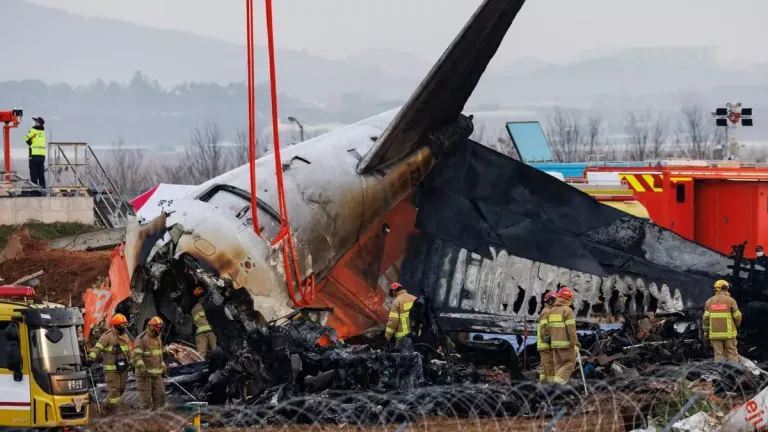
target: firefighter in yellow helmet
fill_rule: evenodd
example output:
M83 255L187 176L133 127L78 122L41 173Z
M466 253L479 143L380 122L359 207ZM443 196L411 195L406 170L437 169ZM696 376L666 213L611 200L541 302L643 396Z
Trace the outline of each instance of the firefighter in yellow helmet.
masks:
M400 283L392 283L389 290L389 296L393 297L386 329L385 332L385 338L389 341L394 334L396 341L395 350L403 352L412 352L413 346L410 334L411 332L411 325L410 312L416 299L416 297L408 293Z
M197 352L204 357L217 346L217 340L207 319L205 313L202 303L205 295L205 290L201 287L196 287L193 294L197 301L191 312L196 330L195 336Z
M537 349L539 352L541 360L541 365L540 382L545 383L552 382L555 375L555 371L554 354L551 349L551 337L548 324L549 315L552 307L558 295L553 291L548 291L544 297L544 306L540 314L537 329Z
M742 315L735 300L729 294L730 284L724 280L717 280L714 285L715 295L706 301L702 327L705 339L709 340L714 350L714 360L718 362L724 359L728 361L738 363L739 357L737 350L737 331L741 323Z
M156 409L162 409L165 405L165 391L163 379L167 372L163 357L163 349L160 337L164 324L160 317L156 316L148 321L146 330L137 337L133 354L133 361L136 372L136 385L139 396L141 408L145 410Z
M555 376L552 381L557 384L565 384L573 372L576 362L576 350L580 348L580 344L577 337L575 316L573 311L570 306L572 304L573 294L569 288L562 286L558 292L556 300L548 315L548 333L550 337L550 347L554 354L555 372Z
M121 395L125 392L128 371L130 364L131 342L126 330L127 320L124 315L118 313L113 316L111 322L112 328L101 336L89 353L89 360L94 361L101 355L107 390L107 408L111 410L120 405Z

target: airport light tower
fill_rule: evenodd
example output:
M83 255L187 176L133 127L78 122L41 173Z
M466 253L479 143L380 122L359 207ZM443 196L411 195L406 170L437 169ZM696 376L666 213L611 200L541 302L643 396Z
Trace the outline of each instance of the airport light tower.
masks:
M752 113L752 108L743 108L741 102L729 103L722 107L717 108L712 114L716 121L716 126L725 128L725 136L727 140L727 144L728 154L726 158L729 160L736 160L738 157L738 152L740 148L737 139L737 134L740 126L753 126Z

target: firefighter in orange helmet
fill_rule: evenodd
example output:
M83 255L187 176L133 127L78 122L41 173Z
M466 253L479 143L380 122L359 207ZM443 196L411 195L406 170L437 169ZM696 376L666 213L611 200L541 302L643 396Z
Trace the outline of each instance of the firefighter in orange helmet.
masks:
M724 280L717 280L714 285L715 295L706 301L702 326L705 339L708 339L714 350L714 360L718 362L724 359L730 362L739 363L740 359L737 350L737 331L741 323L742 315L735 300L729 294L730 284Z
M537 349L539 352L541 360L541 365L540 382L545 383L553 381L555 374L554 354L551 349L551 337L548 324L551 308L555 302L557 295L554 291L548 291L544 297L544 306L540 314L537 329Z
M207 353L215 348L217 344L217 340L208 321L202 304L205 294L204 288L200 287L196 287L193 294L197 301L191 312L194 324L196 328L195 338L197 351L201 356L206 357Z
M576 324L574 312L571 308L573 297L572 291L566 287L561 287L557 294L557 298L548 316L548 333L550 337L550 346L554 355L555 371L555 376L552 381L557 384L565 384L570 377L574 370L576 359L576 352L580 347L576 332Z
M141 408L145 410L156 409L162 409L165 405L165 391L163 379L167 371L163 358L163 347L160 337L164 324L160 317L156 316L149 320L145 331L137 337L133 354L133 361L136 372L136 385L139 396Z
M407 292L403 286L399 283L391 283L389 291L389 296L393 298L391 306L385 334L385 336L388 342L394 334L396 340L395 349L402 352L411 352L413 348L411 337L411 325L410 312L417 298Z
M89 353L89 360L94 361L101 355L107 390L107 409L112 410L120 404L121 396L125 391L128 371L130 364L131 342L126 329L128 323L125 315L117 313L113 316L111 322L113 328L102 335Z

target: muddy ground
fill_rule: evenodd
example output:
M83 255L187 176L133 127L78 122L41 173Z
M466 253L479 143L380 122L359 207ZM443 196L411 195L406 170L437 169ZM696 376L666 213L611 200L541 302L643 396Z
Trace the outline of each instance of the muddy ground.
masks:
M26 228L13 233L4 250L0 251L0 277L6 285L43 269L44 273L39 279L41 283L35 288L38 299L67 304L71 301L73 305L83 306L83 292L107 277L110 265L110 251L92 252L75 252L60 250L50 250L47 240L35 240Z

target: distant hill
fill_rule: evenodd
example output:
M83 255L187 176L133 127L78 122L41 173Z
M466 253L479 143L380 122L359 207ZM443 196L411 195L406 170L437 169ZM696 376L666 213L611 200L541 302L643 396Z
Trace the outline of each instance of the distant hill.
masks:
M4 0L0 26L5 35L24 35L24 40L4 47L6 61L0 69L0 80L38 79L50 83L85 84L97 79L126 82L134 71L140 70L167 87L189 81L227 83L245 81L245 47L182 32L156 29L105 18L87 18L20 0ZM716 51L707 47L652 48L629 49L564 65L548 64L531 57L506 63L492 63L473 98L473 102L532 103L555 101L563 103L587 103L596 95L622 95L632 97L667 92L692 91L705 92L714 87L768 85L768 64L737 72L723 70L719 65ZM406 99L431 66L431 61L394 49L364 51L341 59L327 59L299 51L277 50L279 91L309 102L327 103L343 94L361 94L389 100ZM264 47L256 47L257 82L267 78L267 55ZM30 33L28 23L33 22L45 32Z
M156 29L110 19L81 17L62 10L41 6L21 0L4 0L0 21L0 27L5 35L25 35L21 43L8 44L3 48L5 61L0 69L0 80L38 79L47 82L87 83L97 78L107 81L127 81L134 70L141 70L164 85L169 86L188 81L229 83L246 81L246 47L182 32ZM277 50L280 90L310 100L325 100L329 94L360 91L373 87L381 94L397 95L409 90L428 69L429 65L395 52L383 62L377 63L377 52L362 53L345 60L330 60L297 51ZM267 77L267 51L262 45L256 49L257 81L264 81ZM30 21L41 31L32 33L28 30Z

